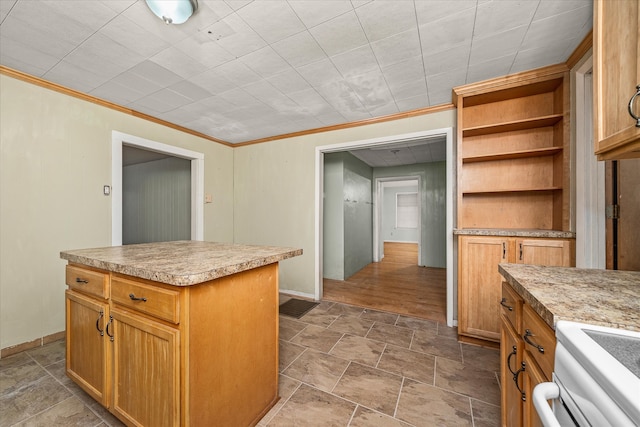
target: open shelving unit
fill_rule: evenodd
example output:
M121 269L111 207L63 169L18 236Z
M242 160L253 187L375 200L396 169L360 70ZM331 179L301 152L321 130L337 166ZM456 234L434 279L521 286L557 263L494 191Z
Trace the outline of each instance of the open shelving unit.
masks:
M458 170L457 195L458 209L457 228L539 229L546 230L569 230L569 75L567 67L563 64L454 88L454 98L458 111L457 166Z

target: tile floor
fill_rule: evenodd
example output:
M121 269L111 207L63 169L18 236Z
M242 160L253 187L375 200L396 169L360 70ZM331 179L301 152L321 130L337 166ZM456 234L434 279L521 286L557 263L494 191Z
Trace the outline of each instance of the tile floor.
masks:
M434 322L336 303L323 302L300 319L280 316L280 402L260 421L259 426L382 426L415 427L430 426L498 426L500 416L499 351L458 343L455 330ZM0 360L0 426L118 426L122 424L90 398L65 376L64 341L60 341Z

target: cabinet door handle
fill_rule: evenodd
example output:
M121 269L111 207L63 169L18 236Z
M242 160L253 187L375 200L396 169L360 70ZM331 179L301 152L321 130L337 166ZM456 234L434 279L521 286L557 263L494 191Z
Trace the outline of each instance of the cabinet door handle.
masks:
M100 321L104 316L104 311L100 310L99 315L96 321L96 328L97 330L100 334L100 336L104 336L104 330L102 329L100 329Z
M106 335L110 337L110 341L114 342L114 336L113 334L109 332L109 328L111 324L112 326L113 321L113 317L111 316L109 316L109 321L106 326L105 331L106 329Z
M520 373L524 372L526 369L526 364L523 360L523 362L521 362L521 368L514 374L513 379L515 383L517 389L521 394L521 399L524 403L526 400L526 393L520 388L518 380L519 378Z
M636 116L633 111L633 106L636 96L637 98L640 94L640 85L637 85L636 88L637 92L632 96L629 102L628 109L628 111L631 116L636 122L635 126L640 128L640 116Z
M513 311L513 307L506 304L507 299L503 297L500 302L501 305L506 308L510 311Z
M90 282L86 279L83 279L79 277L78 276L75 280L77 284L78 283L88 284Z
M502 245L502 250L503 248L502 255L502 259L504 260L506 257L506 242L503 242Z
M523 259L523 245L521 242L519 245L519 258L521 262Z
M516 373L511 367L511 363L510 365L511 358L517 354L517 347L515 346L512 347L512 351L509 355L506 362L508 369L515 377Z
M147 298L145 297L137 297L132 293L129 294L130 299L134 301L138 301L147 302Z
M540 345L535 343L528 338L534 336L534 334L528 329L525 330L525 334L523 337L524 341L530 345L536 348L540 353L544 353L544 347Z

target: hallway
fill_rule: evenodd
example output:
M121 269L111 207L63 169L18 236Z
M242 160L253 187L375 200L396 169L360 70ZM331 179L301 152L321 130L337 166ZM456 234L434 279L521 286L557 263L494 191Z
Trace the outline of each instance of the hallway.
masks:
M431 320L446 324L446 269L425 267L389 259L385 257L382 262L372 263L344 281L328 279L323 279L323 300L338 302Z

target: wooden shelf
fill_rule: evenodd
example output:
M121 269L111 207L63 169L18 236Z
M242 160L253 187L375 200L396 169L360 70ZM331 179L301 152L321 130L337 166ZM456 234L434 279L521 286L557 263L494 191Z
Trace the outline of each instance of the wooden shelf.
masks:
M536 192L544 192L562 190L562 187L556 186L550 186L552 187L526 188L519 188L499 189L481 190L463 191L462 194L465 195L469 195L474 194L478 195L485 194L496 194L513 193Z
M481 162L512 159L536 157L554 155L563 151L563 147L557 146L544 148L527 150L508 152L463 157L462 162L467 163Z
M556 114L546 116L508 122L493 124L462 129L463 137L468 137L492 134L497 133L532 129L552 126L559 122L563 119L563 114Z

